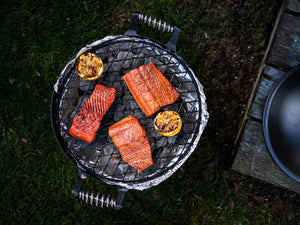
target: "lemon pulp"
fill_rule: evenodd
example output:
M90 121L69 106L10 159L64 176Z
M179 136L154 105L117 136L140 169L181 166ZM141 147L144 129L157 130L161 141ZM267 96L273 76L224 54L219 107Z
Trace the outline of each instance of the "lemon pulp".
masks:
M173 136L179 133L181 129L182 125L182 121L180 116L177 112L170 110L164 110L166 111L159 112L156 116L154 120L154 127L158 132L164 136Z
M81 78L88 80L95 80L99 78L103 72L104 68L103 63L101 58L95 54L91 53L84 53L77 58L75 66L76 70L76 71Z

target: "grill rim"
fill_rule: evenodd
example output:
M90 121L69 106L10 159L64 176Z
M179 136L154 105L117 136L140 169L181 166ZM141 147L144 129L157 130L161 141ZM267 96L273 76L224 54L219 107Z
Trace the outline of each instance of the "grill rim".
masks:
M121 181L101 176L92 171L92 169L83 165L77 160L75 155L69 149L66 142L59 132L60 126L58 122L59 120L58 116L59 104L56 100L59 96L58 91L62 84L65 84L71 72L70 70L62 81L57 81L51 99L51 109L50 111L52 128L60 148L68 159L79 169L90 175L90 176L109 184L126 187L129 189L139 189L137 190L145 189L145 183L147 188L154 186L166 179L180 167L186 161L197 146L202 133L206 125L209 116L206 107L205 96L201 96L202 86L193 72L188 66L184 59L175 51L168 47L168 45L161 43L148 37L137 35L118 35L116 36L109 36L103 39L101 39L83 48L71 58L61 73L62 75L66 69L78 55L87 50L92 51L92 49L99 48L111 44L110 42L118 41L123 38L135 38L140 39L141 42L149 41L159 48L168 53L173 57L181 64L192 79L193 84L195 84L198 99L201 99L199 110L199 121L195 129L196 131L189 146L174 164L159 172L153 176L147 176L144 178L138 180L126 181ZM106 41L100 44L96 44L100 41L110 37L114 39ZM155 180L165 175L165 178L157 183ZM199 122L203 121L203 123Z

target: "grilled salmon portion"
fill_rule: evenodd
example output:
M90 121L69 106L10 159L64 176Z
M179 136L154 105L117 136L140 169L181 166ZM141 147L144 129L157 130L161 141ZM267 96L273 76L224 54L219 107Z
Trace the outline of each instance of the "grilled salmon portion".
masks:
M131 115L129 115L116 123L110 126L108 130L109 135L112 139L117 148L119 149L122 159L131 166L138 170L138 174L153 164L151 152L151 148L148 140L146 136L146 132L135 117Z
M161 107L174 103L178 98L180 94L172 85L169 81L156 67L153 62L141 66L130 71L123 76L123 78L129 89L131 93L141 109L147 117L152 115L158 111L159 111Z
M108 110L115 99L116 93L116 89L111 87L106 86L101 84L97 84L92 94L84 104L81 108L79 112L73 119L71 127L69 131L71 135L80 139L90 144L94 140L96 133L100 126L100 122Z

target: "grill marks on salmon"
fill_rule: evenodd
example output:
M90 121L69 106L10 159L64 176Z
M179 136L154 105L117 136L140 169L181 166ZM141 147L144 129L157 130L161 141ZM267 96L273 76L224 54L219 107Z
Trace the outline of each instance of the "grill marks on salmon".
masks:
M138 170L138 174L153 164L151 152L151 148L144 129L142 127L137 119L134 116L130 115L110 126L108 130L109 135L112 139L114 143L119 150L120 153L123 160L124 161L134 168Z
M96 133L100 126L100 122L108 110L115 99L116 93L116 89L111 87L106 86L101 84L97 84L92 94L84 104L81 108L79 112L73 119L71 127L69 131L71 135L80 139L90 144L94 140Z
M161 109L161 107L174 103L179 98L180 94L172 85L169 81L156 67L153 62L134 69L124 75L123 78L131 93L141 109L147 117L152 115ZM120 152L122 159L131 166L141 172L153 164L150 145L145 131L134 116L130 115L110 126L108 130L109 135ZM72 136L76 137L88 143L93 141L100 126L101 121L115 99L116 95L116 89L101 84L97 84L92 94L81 108L79 113L74 117L69 132Z
M132 70L124 75L123 78L129 89L131 93L141 109L147 117L152 115L158 111L159 111L161 107L174 103L178 98L180 94L172 85L169 81L156 67L152 61L151 63L143 65L138 68Z

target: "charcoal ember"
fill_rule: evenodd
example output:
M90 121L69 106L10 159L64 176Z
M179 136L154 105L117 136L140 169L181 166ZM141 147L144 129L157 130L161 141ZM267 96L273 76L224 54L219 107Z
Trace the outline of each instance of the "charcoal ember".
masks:
M163 64L164 65L157 66L157 67L159 70L161 72L166 75L167 74L165 74L168 67L167 66Z
M195 102L196 100L194 95L190 93L187 92L187 93L182 94L182 97L183 99L186 103L191 102ZM193 107L193 104L187 104L187 106L191 106ZM190 108L192 107L188 107Z
M155 147L157 148L164 147L167 143L168 141L166 137L162 137L160 138L155 141Z
M193 123L186 123L182 128L183 132L186 134L191 135L193 133L195 126L195 124Z
M86 166L90 167L88 168L93 168L96 164L98 160L100 155L101 155L101 151L94 149L90 149L90 153L87 158L86 161Z
M95 84L96 86L96 81L91 81L83 79L80 79L78 85L78 89L82 91L83 92L87 92L94 88Z
M127 87L123 89L123 94L121 98L121 99L123 102L125 104L131 100L133 99L133 97L130 92L128 88Z
M173 65L170 63L172 59L172 56L171 55L162 53L163 54L160 58L161 64L164 65L169 65L167 66L163 66L167 69L170 65Z
M98 163L96 167L95 166L93 171L96 173L94 174L101 175L102 174L104 169L105 165L99 166Z
M120 51L117 56L116 60L119 61L121 61L122 65L121 66L122 69L128 69L132 67L132 63L134 59L134 57L133 53L132 53L128 51Z
M117 100L114 105L113 108L114 114L113 118L114 122L116 122L125 117L127 112L126 111L126 106L122 100L120 101Z
M105 156L119 157L120 156L118 151L113 143L108 143L110 144L106 144L103 148L103 152Z
M103 168L107 168L104 172L108 175L112 175L116 169L118 163L120 162L121 158L119 152L113 143L109 143L104 146L103 145L101 157L99 157L99 159L97 163L97 168L102 168L99 172L103 172Z
M114 82L111 86L115 88L116 88L118 97L120 94L121 94L123 86L124 86L124 84L122 80L118 80L114 81Z
M145 118L145 115L139 108L135 110L133 114L135 118L137 118L139 121Z
M68 141L68 145L73 147L72 148L71 150L73 154L77 156L78 155L85 154L85 152L82 152L84 148L86 148L87 145L84 142L75 140L68 134L66 134L67 139Z
M146 58L144 63L142 64L150 64L148 63L152 62L156 65L158 65L157 59L153 58L155 57L149 56L151 57Z
M180 85L179 90L181 90L184 94L185 92L186 94L186 90L190 91L188 92L187 93L191 93L196 90L194 90L194 84L193 86L192 82L186 82L184 83L180 83ZM181 81L177 81L178 83Z
M192 113L188 113L186 117L185 117L187 122L192 123L198 119L198 115L194 112L190 112ZM193 111L197 111L197 108L195 107L194 106Z
M89 97L89 95L85 95L81 96L79 95L76 102L76 106L75 104L74 107L71 108L72 112L70 116L70 119L72 119L79 111L81 107L82 107Z
M112 163L111 158L112 157L103 155L98 159L97 164L94 168L94 171L97 173L102 173L105 167L107 167L108 163L109 164L111 165ZM108 172L110 171L105 171ZM116 163L117 165L117 162Z
M112 63L111 61L109 68L108 67L108 72L112 73L119 74L123 64L123 62L119 61L113 61Z
M176 134L175 136L169 137L167 139L168 144L175 144L178 136Z
M63 93L60 102L59 109L59 116L61 120L65 120L68 119L74 110L75 107L78 101L79 93L77 88L79 81L80 78L78 76L76 77L73 76L72 78L69 82L70 88L66 88Z
M125 108L125 106L122 102L117 104L116 105L114 109L115 113L122 112L124 112Z
M139 52L138 55L135 55L135 59L132 66L134 68L136 68L144 64L145 64L145 59L144 61L145 57L145 54L143 52Z
M89 153L90 153L90 149L86 148L82 147L84 148L82 148L78 151L74 153L76 153L76 157L82 165L85 165L88 159Z
M139 108L139 107L136 101L132 99L132 100L129 101L129 109L134 110Z
M132 177L128 178L129 177L124 177L124 173L130 169L128 164L121 161L121 158L117 157L112 157L110 158L106 157L102 157L106 160L102 160L104 161L102 162L106 164L99 165L99 171L96 170L97 172L102 173L107 177L110 178L112 177L117 180L117 179L122 180L128 180L133 179Z
M143 178L144 178L144 175L137 175L136 172L137 174L136 168L135 170L132 166L131 168L128 164L121 164L119 165L124 167L122 168L123 174L120 176L122 180L124 176L124 180L127 181L132 181L136 179ZM125 172L125 177L124 175Z
M148 46L143 47L145 48L141 48L141 53L142 53L146 56L153 56L155 53L152 47Z
M160 151L160 152L157 156L156 160L157 160L156 168L163 168L167 166L171 166L178 160L178 156L175 155L177 154L172 154L172 153L174 150L174 148L166 146Z
M126 116L127 114L123 111L118 111L120 112L115 112L114 115L114 121L116 122L120 120Z

